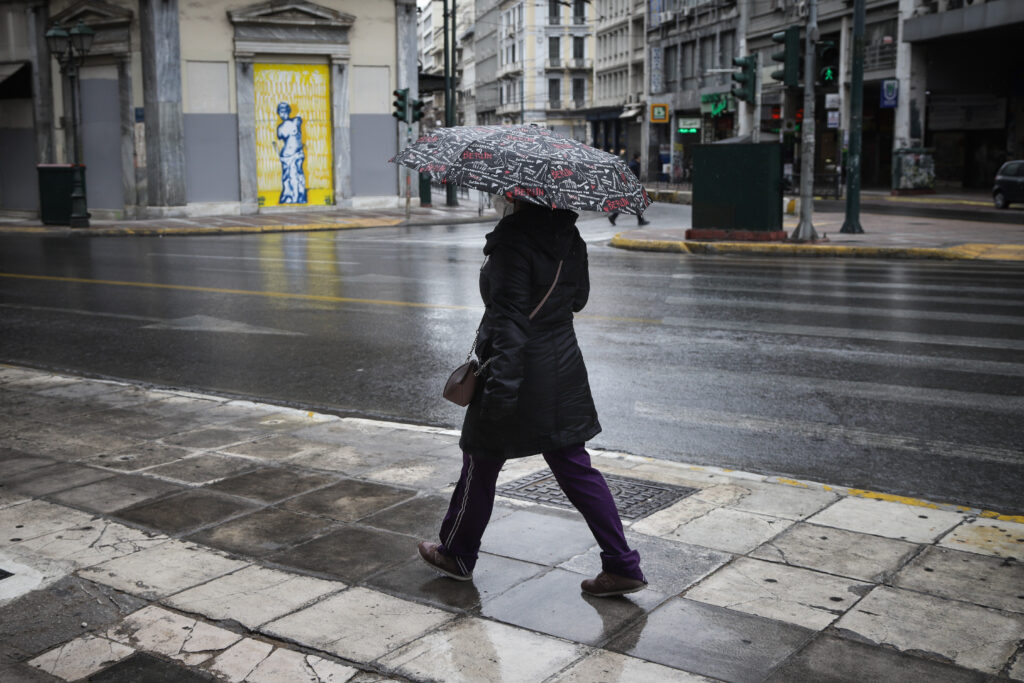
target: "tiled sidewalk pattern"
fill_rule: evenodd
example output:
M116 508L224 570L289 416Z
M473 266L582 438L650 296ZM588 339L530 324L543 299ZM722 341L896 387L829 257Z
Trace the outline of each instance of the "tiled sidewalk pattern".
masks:
M609 474L697 489L695 494L627 525L627 533L642 555L651 587L627 598L604 600L581 595L578 581L599 569L598 549L578 513L499 497L473 583L438 578L416 558L415 541L434 536L460 465L454 432L319 415L253 403L0 367L0 566L11 576L0 579L0 680L131 680L142 671L176 680L283 681L459 680L578 681L938 680L979 682L995 675L1024 681L1024 525L1014 518L994 519L963 509L915 506L851 496L848 491L612 453L594 453L596 465ZM501 484L544 469L542 458L509 462Z

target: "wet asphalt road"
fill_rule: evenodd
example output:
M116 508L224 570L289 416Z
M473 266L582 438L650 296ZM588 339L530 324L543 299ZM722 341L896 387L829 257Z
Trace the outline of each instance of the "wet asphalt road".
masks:
M604 430L592 445L648 456L783 475L1024 514L1024 267L1015 264L845 259L702 257L619 251L604 245L616 230L600 217L580 222L590 246L593 296L576 323ZM475 285L486 224L220 237L51 239L0 238L0 361L262 399L341 413L452 427L460 425L461 410L438 397L447 372L465 357L482 310Z

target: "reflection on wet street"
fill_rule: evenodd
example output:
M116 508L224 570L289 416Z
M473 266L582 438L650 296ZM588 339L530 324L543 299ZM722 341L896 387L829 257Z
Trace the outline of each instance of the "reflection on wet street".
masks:
M1018 512L1024 508L1018 492L1024 479L1024 441L1018 423L1024 408L1024 270L1014 264L842 259L706 257L618 251L605 245L615 229L601 217L585 216L580 227L590 246L592 296L576 323L604 430L593 445L642 455L798 477ZM196 238L4 239L0 253L0 360L223 393L393 420L456 427L462 411L438 397L450 368L463 359L482 311L476 284L486 224Z

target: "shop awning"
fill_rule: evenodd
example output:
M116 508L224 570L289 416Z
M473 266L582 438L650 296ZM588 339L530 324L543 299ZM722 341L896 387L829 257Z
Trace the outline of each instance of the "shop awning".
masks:
M637 105L625 107L623 111L618 118L633 118L640 114L643 106Z
M0 97L9 98L31 98L30 68L28 62L16 62L14 63L0 63Z

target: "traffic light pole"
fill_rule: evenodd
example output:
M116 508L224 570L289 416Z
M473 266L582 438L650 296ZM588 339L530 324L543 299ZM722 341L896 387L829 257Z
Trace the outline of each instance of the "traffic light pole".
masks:
M454 45L456 18L455 13L455 6L456 0L443 0L443 31L444 35L443 46L444 54L445 126L450 127L455 125L454 109L455 105L453 68L454 64ZM457 206L458 204L455 186L446 183L446 206Z
M847 158L846 195L846 214L840 233L863 233L859 218L860 207L861 139L862 125L864 50L865 0L854 0L853 51L850 102L850 128Z
M798 225L790 239L799 242L814 241L819 239L812 222L815 145L815 59L816 53L815 46L818 37L817 14L817 0L808 0L809 9L805 40L804 97L804 113L801 128L800 207L800 217Z

